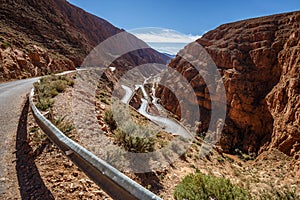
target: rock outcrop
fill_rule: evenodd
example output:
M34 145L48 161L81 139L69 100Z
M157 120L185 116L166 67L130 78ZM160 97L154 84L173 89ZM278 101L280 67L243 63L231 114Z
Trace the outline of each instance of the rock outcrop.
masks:
M300 60L300 12L288 13L246 20L223 25L214 30L207 33L201 38L196 41L202 45L214 61L220 72L225 86L227 98L227 115L225 124L219 144L225 152L234 151L237 147L245 152L254 152L258 153L271 148L277 148L288 155L292 155L300 149ZM209 120L210 108L210 96L204 83L196 70L191 67L182 57L178 56L168 65L181 73L190 83L196 92L202 117L200 131L206 131ZM169 98L173 95L167 88L159 88L157 93L164 105L175 114L178 110L178 103L175 98ZM185 49L192 48L188 45Z
M35 50L31 52L26 52L16 48L8 48L4 50L0 49L0 58L1 62L0 73L0 80L17 79L24 79L30 77L39 76L67 70L75 69L74 63L70 60L61 58L62 59L56 59L44 49L34 45L33 47Z
M75 66L80 66L84 59L94 47L106 39L125 30L123 30L115 27L107 21L90 14L79 8L70 4L65 0L49 0L45 1L33 0L17 0L13 1L7 0L0 0L0 47L1 51L0 68L0 81L12 79L46 74L50 71L55 72L67 69L74 69ZM164 55L157 52L151 49L145 49L128 55L119 61L118 66L125 64L132 66L149 62L165 63L168 58ZM43 55L38 55L37 48L48 54L48 61L46 61L42 64L38 62L31 63L30 55L35 56L38 61L39 58L46 59ZM25 61L17 61L20 55L16 55L15 51L23 52ZM114 48L118 48L117 44Z
M283 50L279 53L278 57L278 61L281 67L282 65L280 80L268 95L267 94L266 100L269 110L274 120L273 127L272 139L269 147L276 147L281 151L289 155L295 155L300 149L300 31L298 27L298 30L292 31L283 47ZM298 26L300 21L300 13L298 16Z

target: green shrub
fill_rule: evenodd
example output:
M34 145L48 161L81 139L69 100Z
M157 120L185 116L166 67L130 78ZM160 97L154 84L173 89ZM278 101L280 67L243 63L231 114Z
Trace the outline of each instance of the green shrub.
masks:
M65 119L66 116L62 116L64 117L59 117L55 118L52 122L56 127L66 135L69 137L70 137L72 132L75 128L75 126L70 122L66 120Z
M174 196L176 200L181 200L185 199L192 200L198 200L203 199L216 198L219 200L247 200L251 199L249 192L239 187L232 184L228 179L220 178L203 174L199 172L189 175L184 178L180 184L175 187Z
M125 123L121 124L121 125L117 130L115 134L116 139L120 146L124 147L125 150L132 152L139 153L143 153L150 152L154 151L155 141L155 139L151 137L151 132L149 129L139 125L131 121L126 121Z
M53 80L51 87L52 88L53 88L59 92L60 93L64 92L67 86L68 86L66 81L58 80L54 81Z
M250 160L254 160L256 156L255 157L255 153L251 153L247 154L243 153L240 149L235 149L235 152L241 160L246 161Z
M104 120L108 125L109 126L111 131L113 131L117 128L117 124L115 120L114 119L113 114L111 110L106 110L105 113Z
M155 142L153 138L149 137L143 137L135 136L132 132L131 134L122 130L118 129L115 134L116 138L120 145L124 147L126 151L137 153L145 153L154 151L154 146Z
M31 131L30 129L31 137L32 142L37 143L35 144L41 145L45 143L47 143L48 138L46 134L42 131L38 129L32 129Z
M110 95L106 92L104 91L100 88L97 89L97 94L96 96L101 102L106 104L109 105L110 105L110 101L109 97Z
M58 95L59 93L64 92L68 85L69 86L73 86L75 82L71 79L65 76L60 76L50 75L52 76L48 76L41 78L39 82L34 83L35 92L37 95L37 108L44 111L52 107L54 103L55 102L51 99L54 97Z
M59 92L55 89L52 89L50 92L51 97L53 97L57 96Z
M55 76L59 78L57 79L63 82L67 85L69 86L73 86L75 82L74 81L73 79L66 76Z
M262 193L259 199L262 200L296 200L300 199L300 198L296 193L295 191L291 190L288 188L282 188L281 191L274 190L270 191L266 191Z
M106 104L109 105L110 105L110 103L108 99L107 101L107 97L101 94L99 95L97 95L97 97L101 102Z
M110 103L107 99L103 98L104 99L100 99L101 102L106 104L109 105Z
M60 117L62 116L55 117L51 108L49 112L47 115L47 119L53 124L68 137L72 138L72 133L75 128L75 126L69 121L65 119L66 117L67 116ZM33 127L29 129L32 141L39 146L40 149L44 144L48 144L49 142L48 136L42 131L37 127Z
M70 79L70 81L68 81L68 85L72 87L73 87L75 83L74 80ZM75 77L76 79L76 76Z
M54 102L55 101L49 98L39 98L37 103L36 106L37 108L43 111L45 111L53 106Z
M51 122L54 126L55 126L62 132L69 137L70 137L72 132L75 128L75 126L70 121L66 120L66 116L54 116L53 111L51 108L47 117Z

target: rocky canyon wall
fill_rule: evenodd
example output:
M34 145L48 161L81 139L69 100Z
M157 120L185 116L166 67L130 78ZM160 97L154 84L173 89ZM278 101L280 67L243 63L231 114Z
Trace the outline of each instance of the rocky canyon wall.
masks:
M259 153L270 148L277 148L288 155L292 155L299 150L300 131L300 42L300 12L288 13L246 20L223 25L203 35L197 42L204 47L216 64L222 77L226 91L227 115L225 124L219 144L225 152L231 152L238 148L248 153L253 152ZM204 83L196 70L182 57L178 56L168 65L182 74L188 80L195 91L201 112L201 126L199 131L206 131L209 122L210 108L210 96ZM157 89L157 94L166 108L179 115L178 103L170 91L166 87ZM186 49L193 48L188 45Z

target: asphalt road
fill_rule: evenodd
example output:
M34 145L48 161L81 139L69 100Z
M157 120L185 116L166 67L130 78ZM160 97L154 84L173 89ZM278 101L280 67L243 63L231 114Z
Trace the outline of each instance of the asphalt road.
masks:
M34 78L8 82L0 84L0 199L4 199L2 197L6 192L5 196L7 197L7 194L11 195L15 198L20 199L18 186L18 182L16 172L16 168L15 164L16 158L15 151L16 153L16 135L20 117L22 110L24 104L26 99L26 95L30 90L33 86L33 83L37 81L40 77ZM66 71L57 75L63 75L74 71Z
M138 110L138 112L147 118L156 123L164 127L164 131L171 133L175 135L179 135L185 138L192 139L193 137L186 129L186 128L173 119L168 118L159 116L151 115L151 114L147 112L148 105L148 101L149 97L143 85L135 85L138 87L142 89L143 94L144 98L142 98L142 102L141 106ZM131 88L127 86L123 85L120 86L125 90L125 94L121 100L124 103L128 104L133 94L133 92Z
M124 104L129 104L129 102L133 95L133 91L128 86L122 85L121 86L125 91L125 95L122 97L121 102L126 103Z
M14 153L16 148L15 145L17 128L22 108L23 102L24 104L26 94L30 91L34 82L38 80L38 78L33 78L31 79L21 80L5 83L0 84L0 156L0 197L5 192L14 193L15 197L19 197L19 190L15 187L17 183L17 178L15 170L15 164L12 162L16 159Z

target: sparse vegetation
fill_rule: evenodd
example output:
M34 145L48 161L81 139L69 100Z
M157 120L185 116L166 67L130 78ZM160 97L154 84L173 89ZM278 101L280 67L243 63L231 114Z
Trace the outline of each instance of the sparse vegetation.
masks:
M202 139L207 135L197 130L195 139L188 150L182 153L178 160L169 166L166 176L157 178L160 180L151 180L158 184L163 185L163 190L157 191L155 187L149 187L148 181L150 181L149 177L138 178L130 173L130 177L165 199L223 199L251 199L259 200L300 199L297 195L299 192L297 188L299 182L297 182L295 172L289 172L291 160L284 158L274 158L272 157L256 159L257 155L254 153L246 153L236 149L234 155L224 153L220 148L207 148ZM127 108L122 104L115 103L114 99L106 103L112 95L110 90L104 81L96 93L98 110L101 128L113 142L124 150L137 153L153 152L168 145L176 152L181 149L171 143L177 137L163 131L159 128L156 130L151 121L146 118L131 107ZM113 130L108 128L110 123L114 126ZM150 127L151 132L147 133L146 126ZM291 188L283 188L287 184L291 184ZM202 151L205 156L198 156ZM201 127L200 121L197 127ZM103 124L104 117L106 123ZM196 174L187 174L194 172ZM140 89L138 92L142 94Z
M110 110L106 110L105 113L104 117L104 121L106 122L109 127L111 131L113 131L117 128L117 124L113 116L113 112Z
M240 149L235 149L235 152L241 160L246 161L250 160L254 160L256 156L255 157L255 153L251 153L247 154L243 153Z
M130 133L120 129L117 129L115 136L119 144L125 148L128 151L136 153L145 153L154 151L154 147L155 141L152 137L140 137L135 135L134 132L137 131L138 131L139 127L135 126L133 132Z
M55 116L53 112L52 108L54 104L54 97L61 93L65 91L68 86L73 86L74 82L72 78L68 78L67 76L58 76L52 75L45 77L41 78L39 82L34 83L35 92L36 96L36 104L37 108L43 111L49 111L46 115L47 119L49 120L60 130L67 136L71 138L73 137L72 133L75 128L73 124L70 121L66 120L66 116ZM34 144L34 146L42 147L49 143L49 140L45 134L40 130L36 127L32 127L29 131L32 137L32 141Z
M72 138L72 132L75 128L74 124L72 123L68 120L66 120L66 115L64 116L54 116L53 112L51 109L48 115L48 118L52 123L55 126L62 132L67 136L71 138Z
M67 87L68 86L72 86L74 85L74 81L66 76L60 76L50 75L52 76L47 76L40 79L40 82L38 82L34 83L35 91L36 96L37 94L37 105L36 103L37 108L43 111L44 111L52 107L54 103L53 97L57 96L59 93L64 92Z
M110 104L110 100L108 99L109 95L105 92L102 90L98 89L98 91L96 92L100 93L95 96L101 101L101 102L106 104L109 105Z
M42 98L38 99L38 101L36 105L38 109L42 110L43 111L44 111L52 107L54 103L54 100L49 98Z
M296 192L287 188L284 188L280 191L275 190L262 193L259 199L260 200L296 200L300 199L300 198L296 193Z
M50 110L46 117L47 117L48 120L62 132L67 136L71 138L73 137L72 133L75 128L74 124L72 123L68 120L66 120L66 116L54 116L53 112L50 108ZM33 142L40 144L47 143L47 136L37 127L34 127L30 128L29 132L32 136L33 140Z
M36 145L34 146L39 146L46 142L48 138L46 137L48 136L37 127L34 127L29 130L29 134L31 135L31 138L32 142Z
M191 200L206 199L210 199L226 200L230 199L247 200L251 199L249 192L239 187L234 185L227 179L215 177L210 175L206 175L199 172L186 176L179 185L177 185L175 189L174 194L175 199L180 200L187 199Z
M114 118L113 113L110 109L105 111L104 120L105 122L113 133L117 143L128 151L132 152L141 153L150 152L154 150L155 141L153 138L149 137L151 134L149 130L131 121L129 121L119 127L118 126Z

